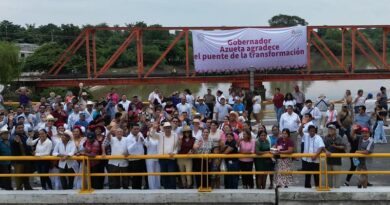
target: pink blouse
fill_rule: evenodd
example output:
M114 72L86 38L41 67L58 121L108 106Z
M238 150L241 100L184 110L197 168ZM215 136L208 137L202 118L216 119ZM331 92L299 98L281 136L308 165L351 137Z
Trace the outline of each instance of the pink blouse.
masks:
M220 138L223 143L224 145L226 141L226 136L224 132L222 132L221 137L222 138ZM239 140L239 135L238 135L235 133L233 133L234 141L235 139L237 143Z
M254 152L255 154L255 140L252 140L248 142L243 140L242 140L239 145L239 149L240 153L247 153L249 152L253 154ZM253 158L240 158L239 160L243 162L252 162L253 160Z

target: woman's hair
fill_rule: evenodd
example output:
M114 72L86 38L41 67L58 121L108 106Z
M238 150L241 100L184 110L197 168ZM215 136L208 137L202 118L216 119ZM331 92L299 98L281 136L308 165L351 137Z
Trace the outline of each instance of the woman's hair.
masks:
M279 125L273 125L272 127L272 131L275 127L276 128L279 130Z
M251 139L251 131L249 129L245 129L244 131L248 137L249 136Z
M294 99L291 93L286 93L285 96L285 100L293 100ZM290 98L289 99L289 97L290 97Z
M39 133L41 131L45 133L46 135L47 133L46 129L39 129Z
M284 128L282 131L282 133L285 132L287 133L288 137L290 137L290 130L288 128Z
M261 134L265 133L267 136L267 132L264 130L260 131L259 130L257 137L258 139L261 135Z
M213 124L217 126L218 128L219 124L216 120L212 120L211 122L211 126Z

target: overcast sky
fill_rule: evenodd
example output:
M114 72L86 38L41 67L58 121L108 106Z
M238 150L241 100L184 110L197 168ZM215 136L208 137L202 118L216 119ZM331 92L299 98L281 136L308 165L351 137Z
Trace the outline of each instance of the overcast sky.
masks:
M60 24L66 24L71 23L80 25L104 23L122 25L139 21L143 21L148 24L161 24L165 26L245 26L268 25L268 19L277 14L297 15L305 19L311 25L352 25L375 24L390 24L390 1L386 0L0 0L0 20L8 20L21 25L34 23L40 25L49 23Z

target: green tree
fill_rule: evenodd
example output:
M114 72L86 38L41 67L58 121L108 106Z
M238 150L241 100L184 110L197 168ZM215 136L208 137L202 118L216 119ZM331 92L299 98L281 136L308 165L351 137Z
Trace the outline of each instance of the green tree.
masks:
M11 43L7 42L0 42L0 74L1 72L0 79L0 83L3 84L7 84L9 83L20 75L20 64L18 56L19 51L18 47Z
M64 51L65 47L61 46L56 43L48 43L44 44L34 52L34 54L26 58L25 63L23 67L23 71L27 72L34 71L48 71L54 64L59 57L62 52Z
M293 16L281 14L274 16L270 19L268 21L269 25L273 27L288 27L286 26L308 25L308 22L304 21L306 20L297 16Z

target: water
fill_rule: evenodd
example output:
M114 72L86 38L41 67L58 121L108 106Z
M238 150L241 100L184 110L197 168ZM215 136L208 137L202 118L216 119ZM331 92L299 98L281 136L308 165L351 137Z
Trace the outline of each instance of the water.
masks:
M287 92L292 92L295 85L299 85L302 91L306 93L306 98L314 100L322 93L332 100L339 100L343 98L346 89L350 89L354 97L359 89L363 89L365 97L369 93L371 93L375 96L379 91L380 87L390 85L390 80L339 80L337 81L314 81L268 82L263 83L266 89L266 98L271 100L275 88L277 87L281 88L281 92L284 94ZM170 96L173 91L182 91L187 88L189 88L195 96L204 95L209 87L215 95L217 90L222 90L226 97L228 94L228 90L231 85L230 83L218 83L214 84L206 83L200 84L178 84L156 85L121 86L115 86L119 94L125 94L129 97L136 95L140 96L142 100L147 100L147 96L157 87L165 96ZM106 93L108 93L111 87L97 86L91 89L94 98L104 97Z

